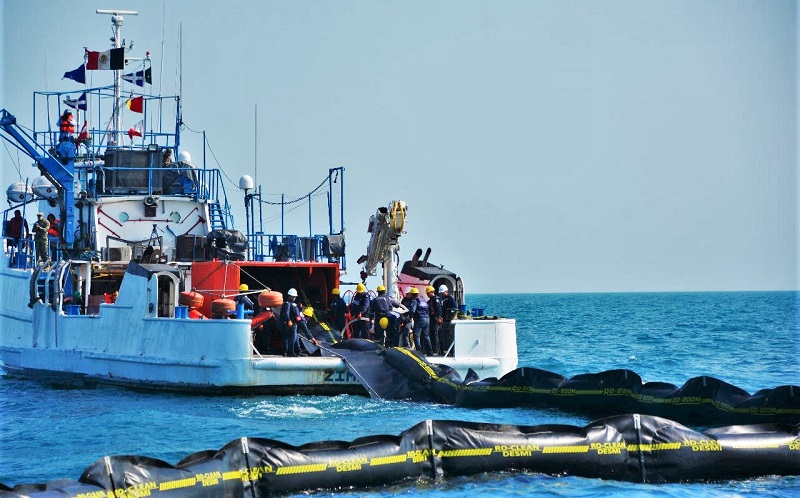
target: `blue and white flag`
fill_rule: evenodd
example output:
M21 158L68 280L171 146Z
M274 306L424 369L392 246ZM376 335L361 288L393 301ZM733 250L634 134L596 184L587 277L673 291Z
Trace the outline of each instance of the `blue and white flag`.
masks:
M87 110L87 97L85 91L78 99L74 99L68 98L64 100L64 104L74 109Z
M122 79L126 81L134 84L143 87L145 83L152 84L151 68L147 68L147 69L140 71L123 75Z

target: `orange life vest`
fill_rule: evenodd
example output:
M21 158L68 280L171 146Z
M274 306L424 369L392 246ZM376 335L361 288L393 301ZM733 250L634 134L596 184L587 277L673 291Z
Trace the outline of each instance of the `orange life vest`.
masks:
M76 126L73 120L68 117L62 117L60 124L60 130L62 134L68 133L71 134L75 134Z

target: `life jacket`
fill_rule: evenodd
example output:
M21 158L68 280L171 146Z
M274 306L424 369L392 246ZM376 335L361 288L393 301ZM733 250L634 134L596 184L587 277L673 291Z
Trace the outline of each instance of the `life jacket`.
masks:
M60 123L60 131L62 135L67 134L75 134L76 128L74 121L68 117L62 117Z

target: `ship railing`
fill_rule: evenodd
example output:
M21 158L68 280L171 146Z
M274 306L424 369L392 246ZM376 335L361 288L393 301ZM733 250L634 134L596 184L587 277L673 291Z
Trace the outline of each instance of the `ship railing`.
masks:
M295 235L275 234L256 233L248 235L248 246L251 251L251 258L255 261L276 261L341 263L342 258L331 245L329 235L315 235L308 237L303 237Z
M127 100L142 97L142 113L117 110L122 114L124 123L121 130L113 126L114 110L117 100L112 85L65 92L34 92L33 107L33 135L36 142L54 149L60 141L59 120L64 110L72 110L76 124L76 131L74 139L78 139L85 122L87 141L82 139L77 151L80 160L95 161L102 159L106 148L146 148L155 143L160 148L175 148L180 142L179 129L176 125L179 121L180 98L176 96L163 96L148 94L140 87L132 85L123 89L123 97L120 101L120 107L125 108Z
M37 266L37 259L36 242L30 234L28 237L19 238L7 236L3 236L3 247L8 258L10 268L29 269ZM49 256L51 262L61 261L63 255L62 248L62 244L58 237L48 236L49 242Z

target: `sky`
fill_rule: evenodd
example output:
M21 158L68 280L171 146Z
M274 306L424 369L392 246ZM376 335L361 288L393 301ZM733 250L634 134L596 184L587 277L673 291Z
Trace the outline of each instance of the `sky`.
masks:
M687 291L798 289L799 258L797 8L795 2L738 0L612 1L394 1L94 0L2 0L0 105L30 126L33 90L81 90L80 85L60 76L82 63L83 48L107 50L111 32L109 16L95 14L95 8L137 10L139 16L126 16L122 35L135 43L134 56L151 51L155 90L182 96L184 123L193 130L206 130L213 155L205 154L210 167L218 162L233 182L226 189L236 208L238 228L244 230L244 212L236 182L244 173L256 177L268 200L301 197L322 181L331 167L344 167L348 281L358 280L357 258L367 250L369 216L396 199L408 203L407 232L400 237L400 261L408 260L416 248L432 248L430 260L462 276L467 293ZM37 174L29 161L2 145L0 155L3 186ZM184 133L185 145L196 163L204 154L197 134ZM308 233L306 208L293 212L296 229L287 232ZM328 232L322 222L313 232Z

